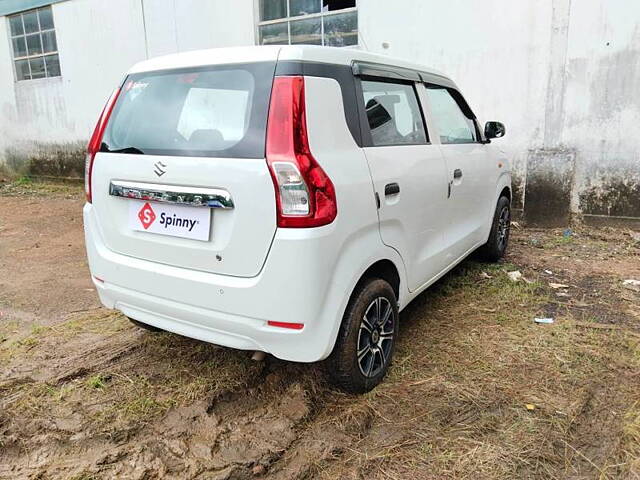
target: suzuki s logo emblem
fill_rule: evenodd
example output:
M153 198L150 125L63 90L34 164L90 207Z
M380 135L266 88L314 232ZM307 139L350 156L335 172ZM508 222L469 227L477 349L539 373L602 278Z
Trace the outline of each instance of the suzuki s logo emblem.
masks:
M167 165L163 164L160 160L154 164L154 173L158 176L160 177L166 173L166 169Z
M145 230L146 230L152 225L156 218L155 213L148 201L141 209L138 213L138 217L141 223Z

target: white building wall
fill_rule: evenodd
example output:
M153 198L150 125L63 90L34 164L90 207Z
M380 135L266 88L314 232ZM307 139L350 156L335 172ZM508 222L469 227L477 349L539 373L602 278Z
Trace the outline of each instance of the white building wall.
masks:
M217 47L255 45L254 8L254 0L235 0L231 2L224 0L175 0L176 21L178 28L178 47L180 51ZM194 16L192 12L199 12Z
M498 141L516 163L516 183L526 183L526 188L520 188L519 197L525 199L527 219L542 223L551 220L564 222L571 213L582 213L588 216L640 217L640 135L635 134L640 123L640 3L623 0L486 0L482 2L451 0L443 4L436 0L400 0L393 3L363 0L359 5L360 44L363 48L424 63L450 74L461 88L474 110L482 120L501 120L507 125L507 138Z
M254 6L252 0L243 0L231 2L222 0L145 0L144 4L149 58L156 56L185 51L218 47L250 45L255 44L254 23L253 24Z
M543 142L550 57L552 6L551 1L529 0L510 1L500 0L486 0L481 3L472 3L467 0L450 0L444 8L438 1L399 0L391 10L386 2L369 1L360 3L359 12L360 44L368 50L409 59L443 71L454 79L483 124L488 120L502 121L507 126L507 137L499 142L513 159L520 176L524 176L528 149Z
M3 157L1 152L12 142L9 136L9 126L17 124L17 114L15 92L14 74L12 70L11 55L11 50L8 27L8 22L2 21L4 19L0 17L0 164Z
M572 1L563 96L564 115L558 128L561 132L560 144L576 151L573 197L573 209L597 214L640 217L640 77L640 2L620 0Z
M89 137L98 115L109 95L121 80L125 69L130 65L145 58L143 30L139 28L142 16L139 2L135 0L111 0L107 2L91 0L75 0L52 5L62 73L61 105L56 118L31 115L26 121L38 124L37 137L56 141L84 140ZM55 79L42 79L42 90L50 88ZM17 91L24 85L35 84L36 80L16 83Z
M569 211L600 215L640 217L640 135L635 135L640 116L640 3L623 0L450 0L444 4L438 0L358 0L359 48L420 62L448 73L456 81L481 120L499 120L507 124L507 137L498 141L516 163L518 200L526 195L527 209L541 217L566 217ZM192 49L255 44L256 0L71 0L53 5L63 78L14 83L11 63L6 22L0 20L0 162L3 149L23 141L39 140L55 143L86 140L108 94L131 65L143 58Z
M77 149L80 142L85 144L107 98L133 64L146 58L181 51L235 45L251 45L255 42L252 0L234 1L232 9L228 0L70 0L52 5L62 73L62 77L15 82L12 64L7 20L0 16L0 163L6 148L31 150L34 142L58 144L56 150L63 148Z

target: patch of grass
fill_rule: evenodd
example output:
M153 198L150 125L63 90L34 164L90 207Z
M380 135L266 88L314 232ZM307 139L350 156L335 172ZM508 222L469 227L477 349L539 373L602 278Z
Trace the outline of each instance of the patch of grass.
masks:
M509 315L513 318L515 314L534 305L538 305L548 301L549 296L542 284L537 281L527 282L523 280L516 282L509 279L506 272L518 269L515 265L507 264L497 264L489 265L470 262L460 267L454 274L447 277L439 284L434 286L433 293L437 299L448 299L455 298L457 303L463 303L465 307L469 307L474 310L489 313L497 312ZM480 277L483 271L493 277L489 279Z
M633 472L640 473L640 399L631 406L625 414L623 421L624 423L622 431L623 435L621 441L621 450L625 452L624 459L626 461L623 470L626 474L625 478L633 478Z
M53 327L57 333L67 338L81 333L102 334L114 334L126 330L132 326L125 316L118 312L102 309L96 309L95 311L83 312L74 315L68 320Z
M81 472L83 473L76 474L70 477L69 476L69 480L96 480L98 477L90 473L85 472Z
M51 196L80 197L83 193L83 187L80 182L44 181L25 176L22 176L14 181L6 184L0 184L0 196Z
M633 365L638 368L640 368L640 339L637 337L633 337L631 338L625 338L627 348L633 361Z
M31 328L31 334L34 335L40 335L48 331L50 329L47 327L43 326L34 324Z
M38 345L39 341L38 339L32 336L29 336L17 341L16 340L16 345L24 347L33 347L37 345Z
M42 414L51 414L53 408L64 405L68 397L76 388L72 385L53 386L47 383L23 384L13 392L14 401L9 401L5 406L6 409L14 414L30 415L31 416Z
M20 324L16 321L12 321L2 326L2 331L7 333L0 333L0 359L7 362L18 355L26 355L28 351L33 349L41 343L40 335L48 331L48 327L37 325L33 325L29 331L28 335L13 341L8 341L14 334L18 334L20 329Z
M163 414L178 403L169 395L163 395L163 389L154 384L146 377L142 375L131 376L115 375L111 381L109 400L105 407L97 414L95 426L99 429L112 431L117 429L128 428L148 422L152 418Z
M32 184L32 180L28 177L26 176L20 176L19 178L15 180L14 185L19 186L27 186Z
M6 334L12 333L16 333L19 329L21 325L19 321L15 320L3 320L0 324L0 332L2 332Z
M150 396L144 396L122 403L119 407L120 412L124 415L136 419L144 419L158 413L166 411L170 407L175 405L175 401L162 401Z
M85 383L89 388L94 389L103 389L106 387L106 383L110 377L101 374L97 374L88 378Z
M550 247L572 244L575 242L575 237L574 235L570 235L566 236L562 235L560 236L555 236L551 237L550 242Z

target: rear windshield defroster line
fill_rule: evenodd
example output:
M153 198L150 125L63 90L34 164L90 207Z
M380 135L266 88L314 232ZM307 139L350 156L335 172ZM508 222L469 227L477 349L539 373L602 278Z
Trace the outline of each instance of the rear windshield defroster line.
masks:
M270 94L276 63L271 61L245 64L233 64L147 72L129 75L125 80L105 132L101 148L101 152L126 153L175 156L242 158L264 158L266 127Z

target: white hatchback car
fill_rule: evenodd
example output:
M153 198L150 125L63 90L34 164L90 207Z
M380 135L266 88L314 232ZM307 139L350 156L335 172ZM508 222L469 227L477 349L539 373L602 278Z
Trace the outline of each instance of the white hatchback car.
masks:
M488 122L483 131L457 86L447 77L424 67L356 50L305 46L216 49L172 55L141 62L132 68L107 102L89 144L86 162L85 234L90 269L102 303L125 314L141 327L163 330L233 348L266 352L286 361L313 362L327 358L329 376L339 387L352 392L367 392L381 381L391 361L398 332L399 313L411 300L477 248L494 262L504 254L509 234L511 187L510 164L489 140L505 133L499 122Z

